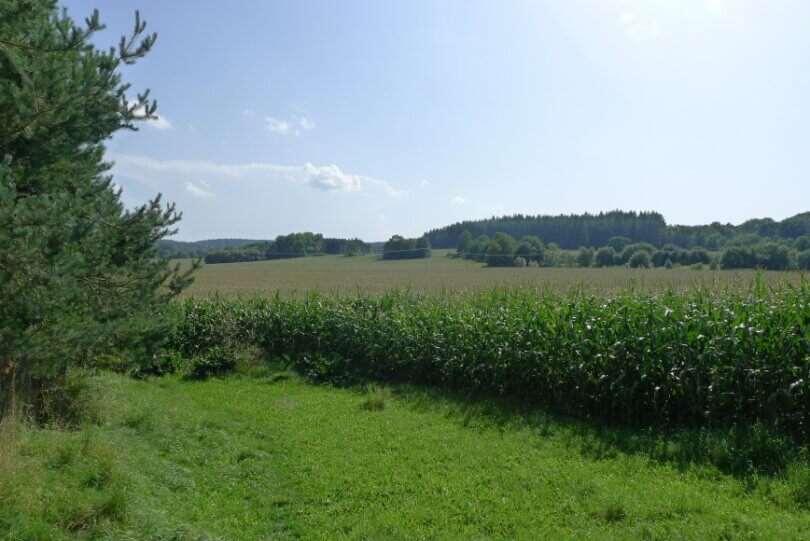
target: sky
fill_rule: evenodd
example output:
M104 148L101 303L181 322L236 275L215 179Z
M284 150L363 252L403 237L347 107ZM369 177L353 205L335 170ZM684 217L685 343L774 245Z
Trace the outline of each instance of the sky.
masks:
M159 37L151 54L121 72L134 93L150 87L160 118L142 124L138 132L118 132L107 146L127 206L142 204L160 192L184 213L176 239L265 238L302 230L379 242L395 234L411 236L458 221L507 214L550 214L653 209L675 224L738 223L757 216L781 219L810 209L810 3L805 0L559 0L264 1L63 0L73 18L82 19L97 6L108 29L94 37L96 45L109 47L132 28L136 8Z

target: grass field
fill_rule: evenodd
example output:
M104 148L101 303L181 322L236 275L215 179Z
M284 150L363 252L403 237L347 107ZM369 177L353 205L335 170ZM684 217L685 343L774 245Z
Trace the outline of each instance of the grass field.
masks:
M158 540L369 539L805 539L810 528L810 512L796 504L796 490L807 490L806 469L775 476L731 477L706 464L654 458L650 450L676 447L678 441L654 434L628 433L568 423L536 413L522 414L501 403L471 401L414 389L378 388L372 392L311 385L282 373L237 377L189 384L174 378L138 382L121 376L103 375L91 380L102 394L100 421L73 431L5 424L0 435L0 538L13 540L79 538Z
M487 268L476 262L446 257L452 250L434 250L431 258L420 260L405 260L383 261L372 255L359 257L327 256L256 262L205 265L197 274L194 285L183 294L187 296L209 296L216 293L227 296L271 296L278 291L284 295L299 295L308 290L317 289L326 294L350 294L359 290L365 293L377 293L397 288L420 292L485 290L495 286L525 286L565 291L573 287L587 286L590 291L609 292L634 288L647 291L671 288L677 291L699 287L749 286L757 273L752 270L713 271L684 268L667 269L587 268ZM766 272L762 275L769 283L778 283L787 279L796 280L796 273Z

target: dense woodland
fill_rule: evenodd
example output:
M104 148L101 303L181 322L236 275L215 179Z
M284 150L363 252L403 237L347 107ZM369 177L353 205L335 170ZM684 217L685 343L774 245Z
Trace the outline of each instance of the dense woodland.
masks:
M670 244L687 249L702 247L712 251L720 250L735 239L741 237L746 238L745 244L754 244L764 239L796 239L810 234L810 212L802 213L779 222L766 218L749 220L739 225L715 223L695 226L667 225L662 215L656 212L629 212L618 210L595 214L547 216L516 215L461 222L430 231L426 234L433 248L452 248L457 246L464 231L468 231L474 239L484 235L492 238L498 233L504 233L518 239L527 236L536 236L548 243L552 242L564 249L577 249L582 246L593 247L606 246L611 237L627 237L634 243L648 243L657 248Z

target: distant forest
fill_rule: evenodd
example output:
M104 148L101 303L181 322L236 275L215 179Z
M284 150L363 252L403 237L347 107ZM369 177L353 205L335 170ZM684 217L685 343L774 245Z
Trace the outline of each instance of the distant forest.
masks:
M341 254L347 256L362 255L370 252L371 248L368 244L359 239L326 238L322 235L308 232L277 236L275 240L252 242L248 244L232 246L221 249L208 251L204 256L205 263L224 263L267 260L330 254Z
M173 258L204 258L207 263L241 262L328 254L359 255L382 251L382 259L429 258L431 248L457 248L460 256L484 262L491 266L533 265L554 266L605 266L614 265L637 266L706 265L724 268L746 268L757 267L779 270L810 267L810 211L779 221L768 218L752 219L738 225L715 223L695 226L667 225L661 213L616 211L595 214L539 216L516 215L461 222L433 230L418 238L405 238L395 234L388 242L367 243L359 239L327 238L320 234L306 232L280 235L273 240L221 239L187 242L163 240L158 243L158 255Z
M238 248L263 241L247 239L216 239L196 241L179 241L164 239L157 242L157 255L161 257L167 257L175 259L196 258L203 257L211 251L229 248Z
M629 212L616 210L597 214L567 215L516 215L461 222L429 231L426 235L433 248L456 248L463 232L468 231L474 239L483 235L493 237L500 232L519 239L528 236L538 237L546 243L554 243L564 249L606 246L612 237L627 237L634 243L647 243L659 248L668 243L686 249L701 247L711 251L722 250L730 240L742 237L745 244L755 244L761 239L796 239L810 234L810 211L779 221L768 218L749 220L739 225L715 223L695 226L667 225L663 216L656 212Z

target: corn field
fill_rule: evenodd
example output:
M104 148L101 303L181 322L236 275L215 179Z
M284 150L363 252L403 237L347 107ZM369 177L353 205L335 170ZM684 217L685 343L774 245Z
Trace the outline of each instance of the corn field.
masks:
M274 355L290 357L300 371L319 381L355 381L359 379L423 384L490 395L504 395L528 403L545 405L565 414L636 426L713 427L760 421L807 441L810 401L810 286L803 281L773 289L758 282L746 291L735 290L653 294L628 291L608 298L577 291L565 295L517 289L453 295L422 295L394 292L379 296L325 298L312 294L300 299L187 300L172 307L177 325L171 345L185 355L203 355L213 347L255 345Z

